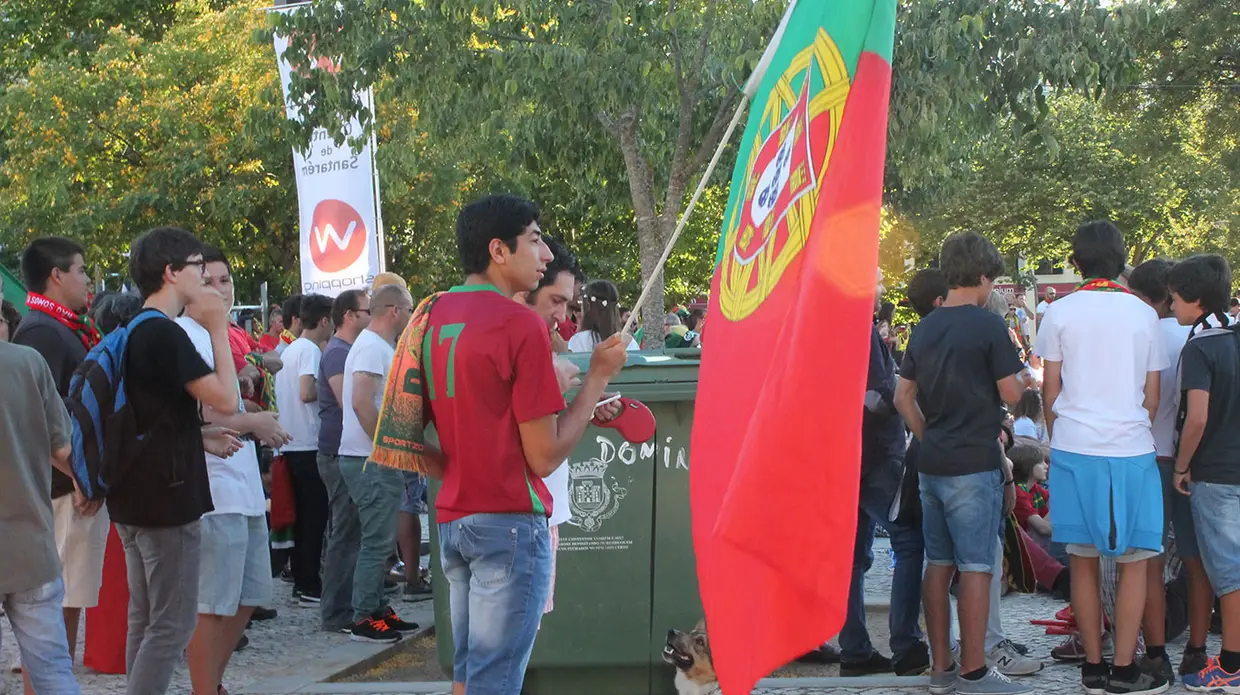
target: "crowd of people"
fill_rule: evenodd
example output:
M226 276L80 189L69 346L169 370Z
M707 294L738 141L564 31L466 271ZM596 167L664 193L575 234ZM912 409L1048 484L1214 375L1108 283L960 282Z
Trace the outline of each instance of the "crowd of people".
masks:
M837 647L825 646L804 659L840 662L843 674L930 672L932 693L1021 695L1036 688L1010 677L1033 675L1043 664L1003 634L998 601L1005 588L1047 591L1072 602L1051 621L1068 636L1050 657L1081 664L1083 689L1090 694L1143 695L1164 692L1178 675L1192 692L1240 692L1240 407L1240 301L1232 296L1232 271L1219 255L1198 255L1176 262L1157 258L1129 268L1123 234L1109 222L1093 222L1077 229L1070 261L1084 280L1076 290L1062 298L1048 291L1034 318L1017 311L992 286L1004 272L1003 258L989 241L973 233L958 234L944 242L938 268L917 272L908 286L909 302L922 319L902 342L877 298L865 408L859 520L848 618ZM872 648L865 625L863 584L876 526L888 532L895 563L891 601L891 659ZM1205 654L1213 615L1221 624L1224 647L1217 658ZM1187 627L1189 639L1176 669L1165 645ZM949 607L953 596L958 606L958 634ZM923 605L929 644L918 627Z
M124 548L130 597L126 655L127 691L135 695L165 693L184 654L194 695L223 694L227 666L251 619L272 619L273 578L287 577L296 603L319 608L322 629L370 642L392 642L419 628L396 615L389 592L393 567L404 569L406 598L430 594L426 571L419 566L427 472L444 481L437 503L457 652L456 689L463 693L466 680L487 691L517 693L541 615L553 607L555 527L569 518L567 458L589 424L612 425L626 405L603 392L637 342L619 339L622 311L614 284L586 280L571 253L541 233L534 203L497 195L463 208L457 228L464 283L434 297L435 312L418 310L402 278L384 273L368 291L289 297L257 337L232 319L234 296L229 258L180 228L155 228L133 241L128 269L137 293L92 297L84 250L69 238L51 237L34 240L21 256L30 313L5 320L0 366L12 383L0 398L5 450L0 455L0 555L12 562L0 578L0 599L18 640L28 693L79 693L72 669L82 610L98 603L108 530L114 524ZM107 335L124 330L122 386L133 414L132 431L106 431L109 484L105 496L86 496L71 462L82 420L69 387L75 373L85 373ZM410 384L424 388L423 418L437 427L440 444L416 466L377 465L380 422L397 418L384 403L385 392L410 394ZM394 371L413 350L395 351L426 329L439 339L409 342L426 361L416 380ZM556 354L571 351L592 353L587 374ZM575 387L580 393L567 407L562 395ZM581 323L568 315L576 304Z

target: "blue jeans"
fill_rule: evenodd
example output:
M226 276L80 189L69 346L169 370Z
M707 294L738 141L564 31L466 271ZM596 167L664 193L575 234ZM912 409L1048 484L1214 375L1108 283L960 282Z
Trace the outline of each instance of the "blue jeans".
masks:
M891 650L894 658L901 658L923 639L918 623L921 606L921 585L924 555L924 543L921 529L901 525L888 520L895 489L902 480L897 460L875 471L862 481L859 497L859 508L847 618L839 637L842 660L849 662L866 661L874 650L866 625L864 578L874 562L872 549L875 526L880 526L888 532L896 563L892 580L889 617Z
M352 598L354 573L361 540L360 522L357 508L351 498L341 473L338 457L320 453L317 457L318 470L327 490L330 510L325 552L322 563L322 591L320 609L321 625L323 630L333 632L349 627L353 622Z
M388 605L385 599L384 582L388 571L387 560L396 546L396 530L398 513L404 492L404 479L401 471L369 462L364 458L340 456L339 467L350 496L357 508L360 525L360 544L354 569L352 602L355 623L370 616L378 617Z
M1225 596L1240 589L1240 486L1205 483L1192 483L1190 500L1198 534L1198 544L1205 569L1217 596Z
M1002 522L1003 488L1004 473L997 469L992 471L960 476L942 476L920 473L920 492L923 508L923 530L927 563L940 566L955 566L960 572L991 573L995 571L995 549Z
M35 693L39 695L80 695L81 691L73 674L62 610L64 591L63 579L58 578L32 590L0 595L0 602L9 618L10 623L18 644L24 669L29 676Z
M442 568L450 587L450 610L454 649L454 682L466 684L469 695L519 695L538 629L549 594L552 557L547 519L541 515L521 514L476 514L439 525Z

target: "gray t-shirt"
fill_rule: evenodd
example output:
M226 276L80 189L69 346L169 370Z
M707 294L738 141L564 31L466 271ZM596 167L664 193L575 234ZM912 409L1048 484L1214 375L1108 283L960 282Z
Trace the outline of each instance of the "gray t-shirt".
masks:
M318 440L318 453L330 456L337 456L340 445L343 423L343 412L330 387L329 379L343 374L346 360L352 345L339 337L333 336L327 344L322 354L316 383L320 420L320 426Z
M0 595L35 589L56 579L62 572L55 544L51 495L52 452L70 443L72 426L48 365L39 353L28 347L0 342L0 374L4 374L6 385L0 392L0 553L5 569L0 575Z

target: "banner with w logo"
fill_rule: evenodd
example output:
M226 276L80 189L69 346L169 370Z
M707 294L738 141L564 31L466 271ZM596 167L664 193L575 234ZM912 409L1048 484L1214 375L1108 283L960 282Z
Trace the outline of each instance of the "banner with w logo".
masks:
M324 129L317 129L305 152L293 149L300 218L301 292L335 296L346 290L368 288L383 267L377 175L375 170L373 137L355 152L347 141L338 147ZM277 34L274 41L288 118L300 120L299 110L287 102L293 69L335 70L334 64L327 58L314 59L309 66L294 68L285 60L288 38ZM355 118L350 124L349 138L356 137L362 130ZM373 95L367 92L360 97L373 114Z

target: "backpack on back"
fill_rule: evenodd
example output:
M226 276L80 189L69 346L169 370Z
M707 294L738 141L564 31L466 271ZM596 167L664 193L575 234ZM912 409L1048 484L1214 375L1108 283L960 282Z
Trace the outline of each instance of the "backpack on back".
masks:
M135 316L127 325L112 332L90 352L71 378L69 394L65 401L73 427L71 465L73 476L82 495L91 501L104 499L110 488L118 482L141 447L144 437L137 430L136 417L126 397L124 374L125 354L130 333L148 319L164 315L157 310L147 309Z

